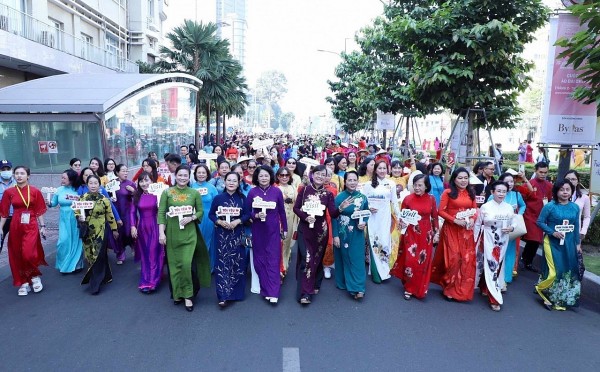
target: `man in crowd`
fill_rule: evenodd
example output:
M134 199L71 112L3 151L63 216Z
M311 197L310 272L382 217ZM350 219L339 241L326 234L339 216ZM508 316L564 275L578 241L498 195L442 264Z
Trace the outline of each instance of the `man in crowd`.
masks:
M12 163L7 160L0 160L0 201L4 193L7 189L16 185L16 181L13 176L12 167ZM0 242L0 252L2 251L3 247L4 240L7 235L9 231L10 225L12 218L12 206L9 215L3 228L3 234L2 239Z

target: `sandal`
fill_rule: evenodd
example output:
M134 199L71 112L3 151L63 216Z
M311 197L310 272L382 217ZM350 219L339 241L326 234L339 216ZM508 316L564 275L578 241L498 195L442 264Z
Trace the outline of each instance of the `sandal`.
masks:
M218 302L218 305L222 308L224 308L226 306L226 302L225 301L222 301Z
M501 307L500 305L492 304L490 306L492 310L496 312L500 311Z
M412 294L408 292L405 291L404 294L404 299L408 301L409 300L411 300L412 296Z
M40 277L39 276L37 277L33 277L31 280L32 284L32 288L35 293L42 291L43 287Z
M300 299L300 303L304 305L310 304L311 302L311 300L307 297L303 297Z
M543 304L543 305L548 311L552 311L553 307L552 303L544 301Z
M354 299L357 300L362 299L364 297L364 293L363 292L359 292L354 295Z

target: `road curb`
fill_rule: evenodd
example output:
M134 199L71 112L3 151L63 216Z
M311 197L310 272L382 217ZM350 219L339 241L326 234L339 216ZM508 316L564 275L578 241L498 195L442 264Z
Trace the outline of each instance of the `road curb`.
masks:
M583 278L581 283L582 287L581 297L585 299L586 301L590 301L596 303L600 303L600 276L597 275L588 271L586 271Z

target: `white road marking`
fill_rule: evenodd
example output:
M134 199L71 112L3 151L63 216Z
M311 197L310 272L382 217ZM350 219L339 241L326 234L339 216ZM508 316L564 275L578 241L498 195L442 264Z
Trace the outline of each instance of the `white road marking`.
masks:
M299 348L283 348L283 372L299 372L301 371L300 367Z

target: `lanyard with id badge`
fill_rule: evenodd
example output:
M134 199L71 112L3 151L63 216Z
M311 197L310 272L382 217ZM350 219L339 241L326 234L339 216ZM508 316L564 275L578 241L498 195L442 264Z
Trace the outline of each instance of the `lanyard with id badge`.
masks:
M18 186L16 187L19 194L23 202L27 209L27 211L22 213L21 215L21 219L20 220L21 224L30 224L31 214L28 209L31 201L30 188L29 184L28 186L27 184L27 202L25 199L19 187Z

